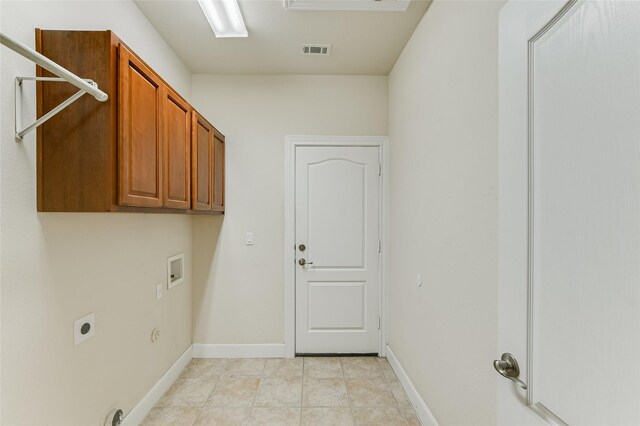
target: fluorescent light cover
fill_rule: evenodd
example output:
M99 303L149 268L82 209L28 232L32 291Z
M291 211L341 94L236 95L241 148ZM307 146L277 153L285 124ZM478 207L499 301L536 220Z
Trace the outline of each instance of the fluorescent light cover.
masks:
M199 4L205 15L216 37L220 38L233 37L247 37L248 33L246 28L238 5L237 0L198 0Z

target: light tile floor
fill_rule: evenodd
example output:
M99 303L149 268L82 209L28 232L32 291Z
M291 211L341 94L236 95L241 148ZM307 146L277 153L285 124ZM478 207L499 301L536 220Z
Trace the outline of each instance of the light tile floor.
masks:
M421 425L404 391L386 359L374 357L344 357L338 358L306 357L289 359L193 359L176 382L156 405L143 422L143 426L162 425L342 425Z

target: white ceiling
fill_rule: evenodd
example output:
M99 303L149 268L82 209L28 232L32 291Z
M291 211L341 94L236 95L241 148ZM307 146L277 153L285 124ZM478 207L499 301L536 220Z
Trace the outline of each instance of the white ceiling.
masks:
M224 74L310 74L387 75L430 4L428 0L412 0L406 12L338 11L285 10L282 0L240 0L240 6L249 34L247 38L215 38L196 0L134 0L139 8L193 73ZM302 56L300 44L332 44L331 57Z

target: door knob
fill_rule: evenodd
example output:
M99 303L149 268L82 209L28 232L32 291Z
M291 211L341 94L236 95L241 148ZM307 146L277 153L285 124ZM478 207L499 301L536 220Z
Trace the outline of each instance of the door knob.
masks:
M500 360L494 360L493 364L496 371L504 377L513 381L517 385L523 389L527 390L527 385L523 381L519 379L520 370L517 361L513 355L509 353L503 353Z
M312 262L307 262L304 258L300 258L298 262L300 266L311 265L314 263Z

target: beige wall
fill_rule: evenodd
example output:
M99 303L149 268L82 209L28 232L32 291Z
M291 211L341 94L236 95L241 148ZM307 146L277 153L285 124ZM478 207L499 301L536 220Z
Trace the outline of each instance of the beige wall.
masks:
M0 51L1 67L1 212L2 347L1 362L2 424L99 425L112 403L129 412L191 343L191 219L187 216L132 214L67 214L35 213L35 132L19 144L13 142L14 121L13 92L14 77L34 75L34 64L3 47ZM30 46L34 46L34 27L53 29L112 29L188 98L191 75L132 2L63 2L1 1L2 31ZM155 298L155 285L166 281L166 258L179 252L186 254L186 282L170 291L158 302ZM73 346L73 320L91 312L96 314L96 336L77 347ZM34 117L34 89L28 84L24 97L24 117ZM160 327L163 335L158 343L151 343L150 336L153 327Z
M32 46L34 28L112 29L227 135L227 215L214 217L130 214L36 214L35 209L35 138L32 133L21 145L13 141L13 77L34 74L33 65L2 47L0 139L1 240L2 424L97 424L113 403L128 412L192 342L199 343L283 343L283 222L284 136L289 134L390 135L391 180L390 231L390 345L419 391L441 424L489 424L495 422L496 377L489 364L496 354L497 204L497 14L501 2L434 2L388 78L353 76L192 76L131 2L13 2L1 1L2 31ZM165 281L167 256L185 251L187 281L155 301L155 284ZM97 336L80 346L73 348L72 320L95 311ZM148 337L156 325L164 331L160 342L153 344ZM26 95L25 116L33 116L33 94ZM244 231L255 232L255 246L244 246ZM415 273L423 274L423 288L415 287Z
M498 123L497 94L497 39L499 2L469 1L436 1L430 7L395 66L389 78L390 188L390 345L440 424L449 425L496 423L496 375L490 363L496 355L497 323L497 172ZM416 285L416 273L422 273L424 284L420 289Z
M216 76L194 75L192 82L193 103L216 124L226 136L227 196L224 223L220 217L216 223L205 218L194 218L193 227L194 255L194 343L284 343L283 249L284 213L284 135L387 135L387 78L351 76ZM255 246L244 246L244 234L247 230L255 232Z

